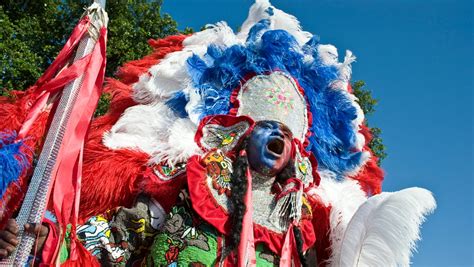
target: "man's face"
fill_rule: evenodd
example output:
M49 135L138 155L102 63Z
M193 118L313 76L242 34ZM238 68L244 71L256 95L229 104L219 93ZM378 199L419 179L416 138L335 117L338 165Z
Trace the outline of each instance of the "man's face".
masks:
M247 153L250 166L255 171L270 176L274 176L284 169L284 168L288 163L291 157L292 141L292 133L285 125L276 121L271 121L267 120L265 121L260 121L257 123L250 136L247 148Z

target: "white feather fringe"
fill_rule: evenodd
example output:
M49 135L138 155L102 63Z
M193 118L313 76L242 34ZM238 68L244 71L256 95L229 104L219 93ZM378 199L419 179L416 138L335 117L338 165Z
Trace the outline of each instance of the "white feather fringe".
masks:
M272 6L268 0L256 0L255 4L250 8L249 14L247 18L243 24L242 23L241 29L237 36L239 39L245 41L252 26L256 23L263 19L268 19L270 22L270 30L280 29L285 30L294 36L297 41L301 45L305 44L312 36L312 34L308 32L302 30L299 21L295 17L280 10Z
M191 85L190 78L187 69L187 59L194 54L202 57L206 53L208 45L212 44L223 47L231 46L240 42L236 37L231 28L224 22L220 22L215 25L209 25L208 29L194 34L183 41L183 49L169 54L156 65L152 66L146 74L140 76L139 81L133 85L134 92L133 97L136 102L142 104L149 104L164 101L173 94Z
M176 92L181 90L190 79L186 66L186 61L193 53L189 51L178 51L169 54L156 65L151 67L147 73L140 76L139 81L133 85L134 92L133 96L135 101L142 104L148 104L169 98Z
M340 79L346 82L350 81L352 73L352 71L351 64L356 61L356 58L350 50L346 50L346 52L344 60L342 63L341 62L339 68L340 72L339 79Z
M139 105L131 107L125 110L121 117L111 129L110 131L104 134L103 141L106 146L112 149L128 148L140 150L151 155L156 151L157 144L167 142L168 138L168 130L177 118L171 110L165 105L161 103L154 105Z
M175 116L173 112L164 103L160 103L152 105L138 105L127 109L110 131L104 134L103 141L106 146L112 149L117 149L124 148L140 150L152 156L151 163L157 163L166 162L172 165L179 162L185 161L192 155L200 153L200 150L194 141L194 137L197 127L188 119L181 119Z
M206 25L206 29L202 31L196 33L190 36L183 41L183 44L185 47L194 51L193 48L199 46L206 47L211 44L228 47L237 44L244 44L241 40L237 39L232 29L224 22L219 22L215 24L210 24Z
M344 235L338 235L342 240L342 245L339 251L334 251L333 257L332 266L409 266L412 253L415 249L416 241L420 240L419 229L420 225L425 219L425 215L431 213L435 209L436 203L430 191L420 188L410 188L392 193L382 193L368 199L357 211L349 223Z
M347 225L358 208L367 198L365 193L361 188L357 181L350 179L346 179L342 181L337 181L334 173L330 171L318 171L320 175L321 179L319 187L310 190L309 194L315 194L320 197L323 202L326 206L331 206L330 217L330 231L331 251L340 251L342 239Z
M188 118L184 119L182 118L175 121L168 131L168 138L167 142L161 144L157 148L150 161L152 163L166 162L173 166L177 163L181 162L185 162L193 155L200 155L202 152L195 142L194 139L197 128Z
M339 65L338 54L337 48L335 46L328 44L321 44L317 46L317 47L319 59L322 64L330 66L337 66Z

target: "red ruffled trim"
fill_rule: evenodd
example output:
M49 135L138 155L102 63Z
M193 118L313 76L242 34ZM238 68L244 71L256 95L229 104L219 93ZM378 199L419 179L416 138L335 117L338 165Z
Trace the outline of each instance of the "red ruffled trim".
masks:
M200 216L203 219L218 230L222 234L228 235L231 231L231 227L228 213L225 210L214 198L206 182L206 168L201 165L199 156L196 155L191 157L188 161L186 168L188 188L193 208Z
M238 95L240 91L240 90L245 83L252 78L258 74L255 73L250 73L246 75L245 75L241 82L240 82L239 86L234 89L231 94L230 98L230 102L232 106L232 107L229 111L229 115L232 115L237 116L238 111L240 106L240 102L238 99Z
M302 156L305 157L309 158L312 168L313 184L317 186L319 186L321 179L321 178L317 170L318 170L318 163L316 158L312 152L309 152L305 150L303 144L297 139L293 139L293 141L298 147L298 149ZM307 187L311 187L311 185Z

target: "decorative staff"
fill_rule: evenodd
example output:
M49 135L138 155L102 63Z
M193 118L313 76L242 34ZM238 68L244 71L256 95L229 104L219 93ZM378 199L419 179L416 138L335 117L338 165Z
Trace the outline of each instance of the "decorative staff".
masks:
M0 262L0 266L25 266L34 244L35 238L33 234L24 231L25 223L36 224L41 223L49 200L52 205L63 235L67 223L76 226L80 188L83 143L91 119L100 95L105 69L105 52L107 15L104 10L105 0L95 1L86 11L73 32L70 38L56 59L35 85L31 92L34 94L32 106L27 117L20 130L16 142L21 142L21 138L28 138L28 132L43 109L60 97L45 139L44 144L33 173L27 192L16 220L19 227L19 244L10 257Z

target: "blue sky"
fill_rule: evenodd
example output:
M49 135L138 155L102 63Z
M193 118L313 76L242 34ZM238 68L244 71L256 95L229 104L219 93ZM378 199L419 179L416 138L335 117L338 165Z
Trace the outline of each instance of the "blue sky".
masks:
M473 1L439 0L352 0L273 0L273 4L278 8L298 17L304 29L320 36L322 43L330 43L338 46L340 55L348 48L359 58L353 66L353 80L363 79L379 101L376 114L368 118L370 123L381 128L389 157L382 163L386 173L383 191L393 191L413 186L425 187L433 192L438 202L438 208L422 227L422 240L413 259L413 266L474 266L473 251L473 129L473 79L474 75L472 51L473 47ZM170 14L179 24L180 29L189 26L197 30L203 25L224 20L235 29L243 22L253 1L248 0L165 0L162 11Z

